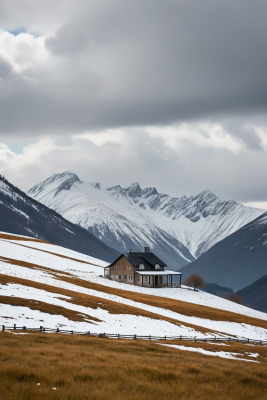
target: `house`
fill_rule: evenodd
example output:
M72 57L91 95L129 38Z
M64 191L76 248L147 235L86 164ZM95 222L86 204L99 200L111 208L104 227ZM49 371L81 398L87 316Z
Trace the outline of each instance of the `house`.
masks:
M149 247L145 247L143 252L132 252L131 249L119 256L115 261L105 268L105 276L113 280L120 282L139 286L150 287L181 287L181 277L182 273L173 271L165 271L166 264L150 251ZM180 275L180 284L173 285L172 278L173 275Z

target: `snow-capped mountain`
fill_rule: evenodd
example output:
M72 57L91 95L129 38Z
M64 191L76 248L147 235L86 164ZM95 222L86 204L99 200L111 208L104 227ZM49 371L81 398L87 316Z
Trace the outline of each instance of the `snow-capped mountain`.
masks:
M86 183L81 181L78 176L70 172L65 172L61 174L55 174L43 182L36 185L28 191L28 195L33 197L42 203L53 209L70 221L84 227L111 246L120 251L130 248L138 251L144 245L150 246L157 255L163 258L171 268L180 268L203 253L216 243L263 213L263 210L245 206L234 201L228 201L220 198L209 191L204 191L196 196L173 198L166 194L161 194L153 187L142 189L137 182L125 188L120 186L106 187L99 183Z
M10 183L5 178L0 175L0 231L36 238L47 241L51 243L65 247L75 251L95 257L100 257L107 261L112 261L119 255L115 249L109 247L88 231L65 219L54 211L28 196Z

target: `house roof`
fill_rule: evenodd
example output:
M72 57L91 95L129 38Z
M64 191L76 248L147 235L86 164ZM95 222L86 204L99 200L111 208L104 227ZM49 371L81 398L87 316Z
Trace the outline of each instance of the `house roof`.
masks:
M140 265L141 264L143 264L148 267L151 268L158 264L162 267L167 267L167 265L155 255L151 252L132 252L128 253L124 253L108 266L109 267L113 265L115 263L123 256L124 256L130 261L132 265L136 267Z

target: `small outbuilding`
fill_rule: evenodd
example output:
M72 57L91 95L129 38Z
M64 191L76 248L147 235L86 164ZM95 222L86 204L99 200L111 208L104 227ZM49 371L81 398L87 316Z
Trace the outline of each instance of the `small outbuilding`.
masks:
M181 272L166 270L164 269L168 266L150 251L149 247L145 247L143 252L132 252L130 249L126 252L120 255L115 261L105 268L105 276L113 280L120 282L138 286L151 287L181 287ZM177 274L180 278L180 284L174 283L172 277Z

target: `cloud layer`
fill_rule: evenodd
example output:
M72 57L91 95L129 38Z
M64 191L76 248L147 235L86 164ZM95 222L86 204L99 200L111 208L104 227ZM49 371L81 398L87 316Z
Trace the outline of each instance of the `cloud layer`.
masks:
M263 182L266 168L267 136L267 78L266 25L267 2L260 0L238 0L234 1L188 0L85 0L38 0L1 0L0 8L0 166L9 179L24 189L56 172L71 170L85 180L98 180L108 184L126 184L137 180L144 186L151 184L173 195L191 194L208 188L223 196L243 201L266 201L267 197ZM9 145L17 141L30 142L18 156L10 150Z
M51 175L68 170L75 172L83 181L98 181L111 186L119 184L127 185L138 180L142 187L154 186L161 192L177 196L196 194L208 188L218 195L243 202L266 202L267 196L267 189L263 179L267 166L266 150L267 146L267 134L257 129L261 150L250 149L242 140L232 136L218 124L196 123L162 128L138 128L116 129L94 133L75 135L68 139L60 137L46 137L26 146L21 154L16 155L7 146L2 144L0 148L0 168L3 174L15 184L25 190Z
M39 28L40 39L23 34L12 38L1 32L2 52L0 62L1 85L0 106L1 124L3 131L13 133L18 132L64 132L125 126L171 124L186 120L217 117L223 114L264 113L267 102L267 54L265 50L267 3L259 0L253 2L241 0L231 1L191 0L137 0L133 1L115 0L106 1L102 0L80 1L78 7L75 1L59 2L55 9L54 2L37 2L27 0L14 2L12 8L5 0L2 5L2 28L14 29L22 26L36 32ZM5 54L11 51L12 60ZM15 111L16 118L10 118Z

